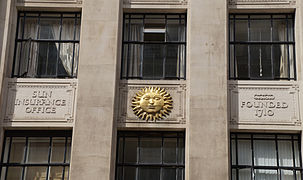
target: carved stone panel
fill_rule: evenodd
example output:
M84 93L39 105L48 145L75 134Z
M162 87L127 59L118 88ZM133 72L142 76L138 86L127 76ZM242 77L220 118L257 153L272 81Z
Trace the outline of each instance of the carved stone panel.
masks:
M73 4L81 4L82 2L82 0L17 0L18 3L58 3Z
M188 2L188 0L124 0L124 5L186 5Z
M119 115L118 122L121 123L166 123L181 124L185 124L186 110L185 112L186 102L186 88L185 84L168 84L162 85L164 84L158 85L140 84L136 84L120 83L119 110ZM138 96L138 92L139 92L146 88L155 88L164 89L169 95L172 102L172 108L169 109L169 113L161 118L154 118L140 117L135 114L139 110L133 111L133 104L134 97Z
M71 123L74 121L75 113L75 98L77 86L77 80L70 80L55 82L45 82L41 81L39 82L36 80L32 82L28 81L20 81L14 82L13 80L9 80L7 86L6 113L5 111L4 123L11 122L60 122Z
M290 84L286 85L264 85L230 84L230 91L230 124L233 125L261 125L265 124L270 125L301 125L301 122L299 114L299 89L297 85Z
M292 6L296 4L296 0L229 0L229 6L231 7L239 5L240 6L246 6L244 5L251 6L263 6L270 5L268 6L270 9L270 6L285 6L287 8L288 6Z

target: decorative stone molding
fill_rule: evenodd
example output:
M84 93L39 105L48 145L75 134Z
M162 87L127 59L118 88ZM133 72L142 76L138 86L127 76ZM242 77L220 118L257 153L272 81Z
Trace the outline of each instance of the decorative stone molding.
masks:
M119 107L118 113L119 111L118 123L152 123L161 124L166 123L173 124L186 124L186 109L185 111L186 105L186 88L185 84L145 84L121 83L119 89L120 94L119 97ZM168 116L160 119L154 119L156 120L148 119L148 120L140 118L134 114L132 107L132 101L136 94L136 93L146 87L156 87L163 88L171 97L173 102L171 111Z
M52 3L54 4L59 3L63 4L61 3L68 4L82 4L82 1L84 0L17 0L17 3Z
M6 107L5 112L4 123L22 123L25 127L27 122L34 123L73 123L75 116L75 108L77 85L77 80L63 80L29 79L7 79L7 86Z
M301 126L300 112L299 103L299 90L298 85L289 83L285 83L281 84L229 84L229 96L230 118L229 116L230 125L270 125L293 126Z
M125 6L126 5L186 5L188 2L188 0L123 0Z
M294 6L296 4L296 0L229 0L229 5L230 7L234 7L238 5L243 6L241 5L248 6L264 6L268 5L268 7L271 6L275 5L280 6L286 6L284 7Z

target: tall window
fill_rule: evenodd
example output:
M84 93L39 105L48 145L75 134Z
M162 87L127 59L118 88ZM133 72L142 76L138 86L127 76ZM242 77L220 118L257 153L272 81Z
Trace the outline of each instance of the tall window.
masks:
M1 180L47 180L45 179L54 180L68 180L69 176L70 155L71 143L71 131L6 131L5 133L4 142L0 167L0 174Z
M229 17L230 32L229 37L230 60L229 75L230 79L240 79L247 80L251 79L256 80L260 79L264 80L281 79L291 80L296 78L295 65L295 51L294 28L294 14L232 14Z
M186 14L124 14L123 41L122 69L121 76L122 79L185 79L186 35Z
M301 151L300 136L292 134L261 134L239 133L231 133L231 158L232 180L302 180L302 172Z
M80 25L80 13L46 13L24 12L20 12L18 16L18 24L16 40L14 63L12 77L36 77L57 78L76 77L77 73L79 49Z
M118 140L116 170L116 180L184 180L184 169L185 165L184 158L184 149L185 145L184 134L183 132L118 132Z

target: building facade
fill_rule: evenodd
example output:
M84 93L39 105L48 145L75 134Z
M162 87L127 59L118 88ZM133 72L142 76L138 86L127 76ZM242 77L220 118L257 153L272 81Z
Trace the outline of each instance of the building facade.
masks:
M303 54L303 3L298 0L76 0L0 0L0 146L1 152L0 179L7 180L69 179L74 180L92 179L117 180L251 180L266 180L303 179L302 168L302 82L301 58Z

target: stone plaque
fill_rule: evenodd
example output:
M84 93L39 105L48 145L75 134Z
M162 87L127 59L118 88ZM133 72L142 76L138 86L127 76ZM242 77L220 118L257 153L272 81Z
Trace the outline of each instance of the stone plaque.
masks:
M75 100L75 93L77 85L76 81L69 81L65 82L49 82L45 83L31 82L9 82L8 87L7 106L4 121L11 121L15 122L20 121L28 121L37 122L41 121L66 122L73 122L74 118Z
M298 86L294 85L240 85L230 85L230 106L231 110L230 117L231 124L265 124L288 125L300 125L299 114L299 105Z

